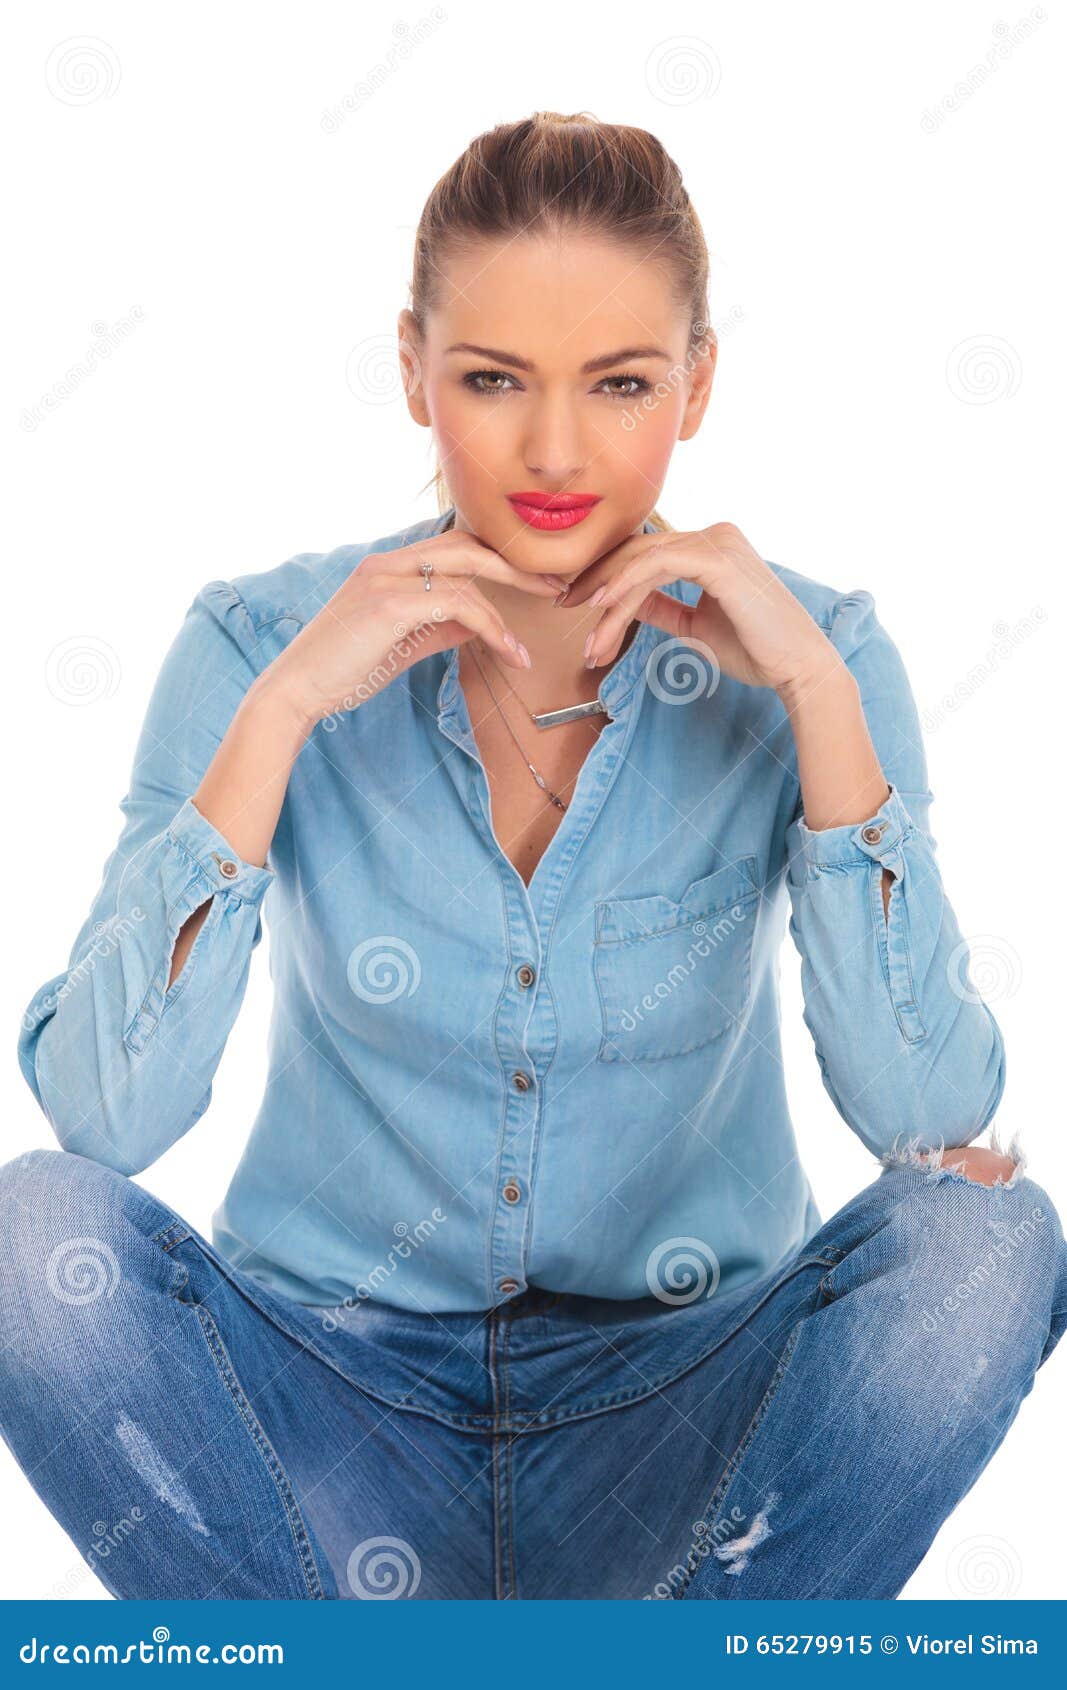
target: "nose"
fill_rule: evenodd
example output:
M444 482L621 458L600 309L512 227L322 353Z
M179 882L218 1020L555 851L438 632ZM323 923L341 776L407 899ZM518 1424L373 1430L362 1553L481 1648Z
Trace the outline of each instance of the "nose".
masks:
M541 476L556 484L556 490L564 490L579 479L590 456L587 445L583 443L581 429L573 408L566 395L544 394L528 414L528 423L523 452L525 468L533 475Z

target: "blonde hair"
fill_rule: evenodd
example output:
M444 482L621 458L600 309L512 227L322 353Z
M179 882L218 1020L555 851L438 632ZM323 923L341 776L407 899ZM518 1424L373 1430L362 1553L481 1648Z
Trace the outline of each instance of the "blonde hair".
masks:
M710 330L707 296L708 253L701 225L676 165L656 137L643 129L604 122L587 113L566 115L541 110L526 118L494 127L475 138L433 188L422 211L415 238L410 308L420 333L424 333L427 316L439 297L440 280L447 257L484 238L566 228L602 235L655 255L668 273L675 299L690 318L689 345L695 347ZM453 503L439 458L431 481L442 513ZM656 530L671 531L673 526L654 509L648 518Z

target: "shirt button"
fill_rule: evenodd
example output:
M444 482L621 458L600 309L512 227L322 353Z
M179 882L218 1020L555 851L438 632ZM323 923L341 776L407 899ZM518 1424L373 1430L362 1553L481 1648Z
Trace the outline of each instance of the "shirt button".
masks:
M867 826L862 829L861 836L865 843L872 844L877 844L882 839L883 828L880 826Z
M502 1193L505 1199L508 1203L513 1204L519 1201L521 1197L521 1189L515 1180L509 1180L503 1187Z
M527 988L533 984L536 976L533 968L529 964L524 964L517 970L517 977L519 982L522 987Z
M515 1089L524 1092L530 1089L531 1081L528 1075L522 1071L518 1071L513 1074L512 1081Z
M239 872L238 864L231 859L224 859L219 862L219 871L226 878L231 879L237 876Z
M509 1294L518 1289L518 1283L514 1278L507 1277L499 1280L498 1289L502 1292Z

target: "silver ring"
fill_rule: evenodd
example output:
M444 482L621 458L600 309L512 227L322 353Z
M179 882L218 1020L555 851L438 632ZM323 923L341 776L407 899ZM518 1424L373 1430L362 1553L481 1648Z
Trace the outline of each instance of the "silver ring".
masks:
M419 569L425 580L425 587L426 591L431 591L431 582L430 577L434 567L432 561L420 561L419 565Z

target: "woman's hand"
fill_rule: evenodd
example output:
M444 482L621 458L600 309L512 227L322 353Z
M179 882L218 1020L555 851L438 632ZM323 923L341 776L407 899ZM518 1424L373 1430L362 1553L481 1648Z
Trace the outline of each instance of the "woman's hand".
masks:
M603 610L585 651L588 668L611 662L633 617L675 636L709 649L722 673L750 685L770 687L781 693L841 664L840 656L813 618L732 523L719 523L698 531L634 535L601 557L573 583L564 602L568 608L588 601ZM695 606L689 607L659 590L661 584L681 578L698 583L704 591Z
M352 709L381 690L406 669L434 652L464 644L477 633L503 662L519 669L530 665L524 649L497 609L475 584L481 576L545 597L555 597L559 590L542 575L521 571L466 531L450 530L400 549L364 557L336 592L262 674L263 689L283 697L308 726L340 709ZM429 592L418 566L425 560L433 563Z

